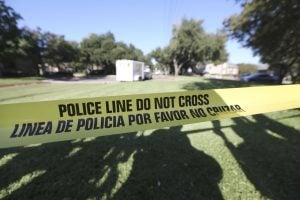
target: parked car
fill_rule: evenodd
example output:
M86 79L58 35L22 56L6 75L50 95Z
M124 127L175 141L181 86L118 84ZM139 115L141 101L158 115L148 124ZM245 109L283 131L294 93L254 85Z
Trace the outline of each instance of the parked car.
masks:
M152 79L152 73L150 68L145 68L144 71L144 80L148 80Z
M243 73L245 74L241 74L240 76L241 80L242 78L250 75L253 73Z
M275 76L269 75L271 74L263 73L254 73L252 74L251 74L244 76L241 77L241 80L245 82L249 82L266 83L276 83L278 80L279 79Z

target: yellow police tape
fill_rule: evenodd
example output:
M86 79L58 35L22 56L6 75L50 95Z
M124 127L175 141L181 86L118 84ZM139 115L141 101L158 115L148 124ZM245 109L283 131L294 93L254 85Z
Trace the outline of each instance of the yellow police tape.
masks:
M129 132L149 129L153 129L199 122L215 120L282 110L300 107L300 85L290 85L286 86L273 86L241 88L190 91L163 93L130 95L105 97L48 101L0 105L0 148L28 145L29 144L43 143L109 135Z

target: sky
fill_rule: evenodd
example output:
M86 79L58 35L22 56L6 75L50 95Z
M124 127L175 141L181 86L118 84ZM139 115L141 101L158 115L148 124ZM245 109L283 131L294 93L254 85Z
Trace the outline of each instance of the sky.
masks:
M24 1L20 0L6 0L6 4L10 6L24 18L19 23L20 26L26 26L34 29L38 27L45 31L49 31L60 35L64 35L66 39L79 42L84 38L88 37L91 33L102 34L109 31L113 33L117 41L122 41L128 44L130 43L140 49L146 54L157 47L163 47L167 45L170 39L173 25L179 24L182 18L191 18L204 21L203 26L206 32L213 33L223 28L223 20L234 14L238 14L242 9L232 0L42 0L28 0ZM244 48L234 40L230 39L226 44L226 48L229 55L229 62L234 63L250 63L259 64L259 57L253 57L252 49Z

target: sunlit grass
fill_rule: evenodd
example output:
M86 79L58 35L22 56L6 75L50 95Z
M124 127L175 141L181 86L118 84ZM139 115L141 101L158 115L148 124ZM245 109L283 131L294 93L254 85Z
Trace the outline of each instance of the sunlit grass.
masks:
M41 77L23 77L21 78L0 78L0 86L3 85L22 84L25 83L36 83L41 81L45 79Z
M0 160L0 167L6 164L16 156L19 154L17 153L11 153L4 155Z
M181 91L200 89L208 89L234 87L249 86L235 81L225 81L225 83L219 80L207 80L199 76L191 77L175 77L171 76L169 79L168 77L155 80L136 82L125 82L97 83L71 83L42 84L24 85L13 87L8 87L0 88L0 103L14 103L23 102L40 101L64 99L77 98L83 98L103 96L111 96L135 94L152 93L159 93Z
M0 199L4 198L9 195L13 192L25 186L31 182L31 181L40 176L46 172L45 170L39 170L32 172L21 177L21 179L13 183L12 183L5 188L4 187L1 191L0 189Z
M4 149L0 150L0 197L14 199L118 199L170 199L174 200L189 199L300 199L299 183L300 177L300 109L289 110L245 117L209 122L190 124L177 127L167 127L163 129L157 129L104 137L80 139L72 141L44 144L35 147ZM55 84L22 86L6 88L0 88L0 103L7 103L102 96L128 94L162 92L248 86L235 82L210 81L197 77L180 77L176 80L167 81L163 80L127 83L91 84Z

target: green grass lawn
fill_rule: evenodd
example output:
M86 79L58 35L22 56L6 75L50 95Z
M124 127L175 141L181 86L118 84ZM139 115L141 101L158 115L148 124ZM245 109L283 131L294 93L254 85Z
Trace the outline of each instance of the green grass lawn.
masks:
M172 200L193 199L300 199L300 109L291 110L211 122L199 123L161 129L134 132L120 135L84 139L0 150L0 199L131 199L168 199ZM175 80L163 80L127 83L87 84L37 84L0 88L0 103L12 103L34 101L102 96L143 93L180 91L187 90L251 86L233 81L207 80L197 77L180 77Z
M68 83L42 84L22 85L18 85L14 87L6 87L0 88L0 103L13 103L24 102L39 101L63 99L92 97L105 96L111 96L131 94L152 93L158 93L189 90L202 89L207 89L222 88L235 87L250 86L247 84L234 81L206 80L199 77L166 77L165 79L161 79L141 82L104 82L103 84L99 83Z
M42 80L44 79L40 77L24 77L22 78L0 78L0 87L6 85L23 84L33 83L37 83L41 81Z

